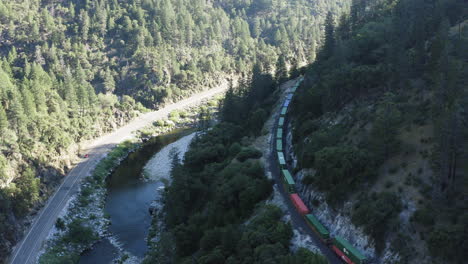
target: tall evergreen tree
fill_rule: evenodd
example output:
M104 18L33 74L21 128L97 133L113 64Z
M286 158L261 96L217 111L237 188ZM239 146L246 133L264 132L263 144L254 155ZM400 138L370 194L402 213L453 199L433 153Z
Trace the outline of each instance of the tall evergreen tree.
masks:
M332 56L334 48L335 48L335 25L332 13L328 12L325 22L325 38L324 43L318 55L322 61Z

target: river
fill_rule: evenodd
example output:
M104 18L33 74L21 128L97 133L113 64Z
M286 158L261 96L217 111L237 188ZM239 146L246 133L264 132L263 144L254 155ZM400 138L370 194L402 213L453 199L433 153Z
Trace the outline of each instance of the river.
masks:
M108 178L107 183L108 194L104 210L109 215L111 224L109 228L110 235L94 245L92 249L83 253L80 259L79 264L110 263L123 252L138 262L142 260L147 250L146 239L151 222L151 217L148 210L152 201L159 198L160 194L157 190L164 187L160 179L169 177L172 152L178 152L182 157L195 133L191 130L179 130L172 133L156 137L145 143L143 147L132 153L120 164ZM141 173L145 170L151 180L144 180Z

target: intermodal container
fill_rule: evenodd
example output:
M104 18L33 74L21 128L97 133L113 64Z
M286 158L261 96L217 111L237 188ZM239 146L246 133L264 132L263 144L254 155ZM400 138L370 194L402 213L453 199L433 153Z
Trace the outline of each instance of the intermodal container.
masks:
M282 142L282 140L281 139L277 139L276 144L277 151L283 151Z
M287 107L283 107L281 111L281 116L285 116L287 112Z
M291 93L287 95L287 100L291 100L293 96L293 94Z
M283 107L288 107L290 103L290 100L286 100L284 103Z
M281 167L285 167L286 165L286 164L283 152L278 152L277 156L278 154L278 157L279 163Z
M322 240L326 240L329 239L330 235L329 232L320 222L313 214L307 214L306 217L307 221L314 231L319 235Z
M341 250L334 245L332 245L332 249L345 263L350 264L356 264L352 262Z
M337 247L344 255L352 261L347 263L349 263L362 264L366 262L366 257L355 248L346 240L340 236L336 236L333 240L333 245Z
M278 123L278 127L283 127L285 120L285 118L284 117L280 117Z
M283 129L282 128L278 128L277 131L277 139L282 139L283 131Z
M301 215L304 215L309 213L309 210L302 200L299 196L298 194L294 193L295 194L291 194L290 197L294 205L298 211Z
M284 181L286 185L289 192L292 193L295 191L295 182L292 177L288 170L287 169L283 169L282 172Z

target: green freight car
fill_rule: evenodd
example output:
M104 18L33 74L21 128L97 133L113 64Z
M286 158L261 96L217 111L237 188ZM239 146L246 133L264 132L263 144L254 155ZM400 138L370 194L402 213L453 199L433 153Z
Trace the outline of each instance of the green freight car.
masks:
M281 168L286 168L286 164L283 152L278 152L278 158L279 164Z
M290 173L287 169L283 169L282 171L283 177L284 182L287 190L288 190L289 193L295 193L295 182L292 177Z
M281 116L285 116L287 112L287 107L283 107L281 111Z
M307 214L306 217L307 222L312 228L314 232L318 234L321 240L327 243L330 237L330 233L329 232L320 222L313 214Z
M280 127L280 128L284 126L285 118L284 117L280 117L278 123L278 127Z
M333 250L344 259L348 258L350 260L355 264L363 264L367 261L366 257L355 248L347 241L343 238L339 236L335 236L333 240L333 246L334 246ZM345 255L345 257L341 256L340 252L341 253ZM337 251L336 249L338 249L338 253Z
M282 139L283 131L283 130L284 129L280 128L278 129L277 130L277 139Z
M283 151L282 142L282 140L281 139L277 139L276 144L277 151Z

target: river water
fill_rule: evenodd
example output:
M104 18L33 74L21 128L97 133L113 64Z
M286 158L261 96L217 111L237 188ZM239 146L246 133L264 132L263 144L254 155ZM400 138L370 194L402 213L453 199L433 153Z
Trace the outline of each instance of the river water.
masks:
M191 130L180 130L169 134L156 137L145 143L143 147L129 155L108 178L107 184L108 194L104 211L110 216L111 224L109 228L110 236L95 244L92 249L84 253L80 259L79 264L111 263L119 255L119 251L123 251L137 261L143 258L147 250L146 239L151 222L151 217L148 210L152 201L159 198L160 192L155 191L162 188L164 184L151 174L151 181L142 180L142 173L146 165L146 172L153 174L158 173L167 174L170 169L170 158L168 153L180 152L183 154L194 135Z

